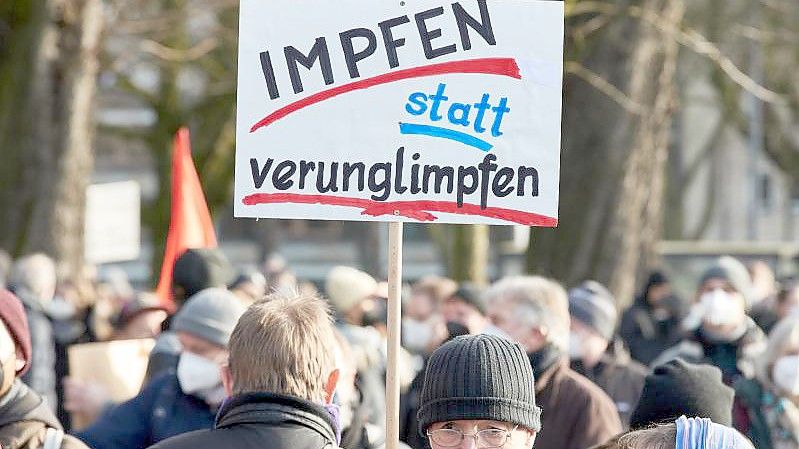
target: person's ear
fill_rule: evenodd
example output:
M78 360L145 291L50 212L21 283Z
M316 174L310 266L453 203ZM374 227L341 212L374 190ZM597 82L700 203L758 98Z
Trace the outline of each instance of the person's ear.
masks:
M536 437L536 432L534 431L529 431L528 429L527 435L527 439L525 443L525 447L528 448L532 449L534 446L535 441Z
M333 398L338 382L340 374L340 370L337 368L332 371L328 377L327 381L324 388L325 392L325 403L328 404L332 403Z
M27 363L20 349L19 348L15 348L15 373L19 373L27 364Z
M220 368L222 382L225 392L226 396L232 396L233 388L233 381L232 374L230 368L228 364L223 364Z

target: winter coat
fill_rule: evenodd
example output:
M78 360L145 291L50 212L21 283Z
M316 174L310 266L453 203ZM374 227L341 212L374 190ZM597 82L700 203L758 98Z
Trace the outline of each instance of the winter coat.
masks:
M772 389L766 387L756 379L739 379L734 385L736 397L736 406L734 412L735 427L749 438L758 449L772 449L795 448L799 447L799 408L789 399L775 395Z
M629 427L630 417L638 402L649 370L642 365L629 359L626 354L617 355L608 353L591 369L587 369L579 362L572 362L572 368L578 373L584 376L601 388L613 400L625 431Z
M560 359L535 379L536 403L542 410L542 428L536 439L535 449L584 449L602 443L622 432L622 425L613 402L600 388L584 377L570 369L565 359Z
M61 431L62 427L51 410L39 395L24 384L20 380L16 380L10 391L0 400L0 446L4 449L42 449L48 432L53 433L53 429ZM84 444L72 437L64 435L60 447L64 449L87 449Z
M320 405L294 397L265 393L248 393L235 396L227 401L220 410L213 429L197 431L174 437L155 445L151 449L326 449L337 448L335 424L329 413Z
M680 342L684 335L680 326L681 317L680 308L675 305L672 316L659 320L655 316L654 310L643 296L636 299L635 303L623 313L620 325L619 332L633 359L648 366L665 351Z
M53 332L53 325L40 302L22 290L17 293L24 306L28 321L32 348L32 359L30 363L30 369L23 375L22 379L28 386L45 399L47 406L55 412L58 402L56 393L55 342Z
M157 378L167 373L176 371L179 361L181 352L183 348L175 332L167 330L158 335L155 345L150 353L144 383L147 384L152 380Z
M75 434L92 449L141 449L173 436L195 430L212 428L214 421L214 411L201 399L187 395L181 391L176 375L169 373L153 380L134 398L111 408L89 427Z
M703 334L701 328L697 329L685 340L665 352L653 362L652 367L675 359L681 358L690 363L704 363L718 367L722 372L724 384L731 386L740 378L750 378L754 376L755 366L755 359L766 349L766 338L763 332L751 319L747 318L746 329L741 337L731 342L722 342L714 341Z

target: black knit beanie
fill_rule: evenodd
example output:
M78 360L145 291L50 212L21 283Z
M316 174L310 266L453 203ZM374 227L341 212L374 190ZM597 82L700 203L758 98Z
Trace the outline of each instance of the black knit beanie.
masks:
M443 345L433 352L428 362L420 399L420 408L418 412L419 430L423 435L432 423L456 420L477 420L482 419L513 423L535 431L540 431L540 409L536 406L533 373L528 359L522 348L517 344L496 336L482 334L474 336L461 336Z
M712 365L688 363L680 359L676 359L659 366L646 378L640 401L631 416L630 425L631 429L640 429L655 424L673 421L683 415L693 417L710 418L713 422L731 427L734 390L723 383L721 371Z

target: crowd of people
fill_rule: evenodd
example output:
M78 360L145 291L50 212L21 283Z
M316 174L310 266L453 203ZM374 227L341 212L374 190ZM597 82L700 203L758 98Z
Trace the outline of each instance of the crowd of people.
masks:
M220 250L191 248L175 261L171 303L165 303L150 293L133 290L123 272L86 270L78 281L62 280L53 261L40 253L0 263L0 449L58 448L93 449L313 448L380 449L386 446L387 284L353 267L334 267L320 286L299 280L280 259L271 258L262 270L235 271ZM602 284L589 279L567 289L554 279L532 275L504 277L485 287L430 275L406 287L403 293L402 344L398 372L402 393L399 412L401 444L407 449L450 448L566 449L617 448L799 449L799 285L789 279L777 281L768 266L760 261L747 266L732 257L720 257L698 276L693 297L677 297L666 274L653 271L628 309ZM105 385L69 375L69 347L78 343L154 338L141 390L131 399L115 402Z

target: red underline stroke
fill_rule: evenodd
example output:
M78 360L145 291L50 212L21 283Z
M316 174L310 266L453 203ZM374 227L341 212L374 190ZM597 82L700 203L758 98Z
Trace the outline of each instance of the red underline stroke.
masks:
M514 58L483 58L442 63L400 70L357 81L319 92L289 104L268 115L252 126L249 133L254 132L260 128L265 127L285 117L290 114L306 107L352 91L366 89L379 85L407 79L453 73L470 74L482 74L506 76L517 79L521 79L520 70Z
M376 217L386 215L397 215L420 221L429 222L438 220L432 212L479 216L507 221L530 226L554 227L558 226L558 220L544 215L503 208L493 207L482 208L478 205L465 203L459 207L456 202L436 201L403 201L383 202L366 199L336 196L283 193L256 193L244 197L242 201L244 205L275 204L293 203L298 204L314 204L362 208L361 214Z

